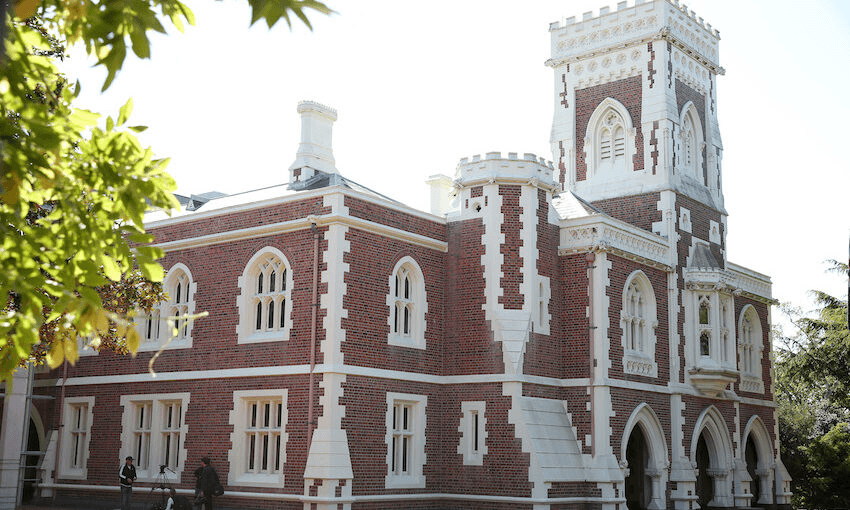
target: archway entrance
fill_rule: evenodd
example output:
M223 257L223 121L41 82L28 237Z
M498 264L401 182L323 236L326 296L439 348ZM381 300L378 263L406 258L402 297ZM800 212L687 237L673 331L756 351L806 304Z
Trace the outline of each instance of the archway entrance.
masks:
M628 510L647 510L652 497L652 481L646 472L649 465L649 450L643 433L640 426L635 426L630 435L626 451L626 458L629 470L629 474L625 481L625 486L627 505Z
M698 472L696 484L697 501L702 509L706 509L713 498L714 490L714 484L713 480L709 474L709 470L711 465L709 451L704 434L701 434L697 443L696 456L696 460Z
M753 496L750 502L750 506L755 506L760 498L761 482L760 477L757 473L758 461L758 453L752 435L748 437L746 444L745 455L746 468L751 479L750 486L750 490Z

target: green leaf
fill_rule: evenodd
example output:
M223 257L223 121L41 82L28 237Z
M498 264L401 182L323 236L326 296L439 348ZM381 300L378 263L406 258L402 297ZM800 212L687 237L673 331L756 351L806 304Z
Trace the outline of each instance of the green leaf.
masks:
M129 98L125 104L121 107L119 111L119 115L117 121L117 126L122 126L127 121L133 110L133 99Z
M149 280L155 282L161 282L163 279L164 273L163 269L160 264L152 261L139 261L139 266L145 277Z
M108 255L104 255L101 259L103 266L104 272L108 278L114 281L120 280L122 273L117 263Z

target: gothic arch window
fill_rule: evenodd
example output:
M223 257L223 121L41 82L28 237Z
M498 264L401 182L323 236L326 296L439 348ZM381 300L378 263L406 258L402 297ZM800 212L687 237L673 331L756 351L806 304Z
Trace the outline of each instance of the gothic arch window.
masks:
M716 407L710 406L701 413L696 422L690 448L691 460L697 464L697 495L701 504L720 507L727 506L732 506L732 474L734 470L732 444L727 425L722 415Z
M741 374L741 391L764 393L764 384L762 376L763 335L760 318L753 305L746 305L741 313L738 328L738 340L739 370Z
M281 251L272 247L265 247L255 254L248 263L238 283L241 290L238 300L239 315L238 336L238 343L246 343L288 340L292 324L292 302L291 295L293 275L287 259Z
M149 314L137 319L137 324L141 339L139 350L157 350L164 346L168 348L187 348L192 346L192 337L193 321L187 318L195 313L195 296L197 284L193 281L191 273L188 267L181 263L177 263L168 270L163 281L163 289L166 294L166 299L153 308Z
M591 115L586 131L585 146L586 160L588 167L588 177L626 172L633 169L632 159L635 152L634 145L635 130L633 128L628 110L619 102L611 98L605 98Z
M681 113L677 140L676 161L677 171L682 174L687 175L695 179L703 185L707 186L706 177L703 173L703 160L704 136L699 115L692 102L688 102L683 108Z
M657 377L657 364L655 358L655 345L656 341L655 332L657 325L656 302L651 284L644 272L638 270L632 273L627 280L623 295L623 305L621 311L621 327L623 331L622 343L624 355L623 366L626 373L653 377Z
M388 320L390 331L388 339L389 344L421 349L425 349L425 313L427 309L425 285L423 274L419 266L411 256L405 256L397 262L389 278L389 290L386 301L389 308L389 316Z

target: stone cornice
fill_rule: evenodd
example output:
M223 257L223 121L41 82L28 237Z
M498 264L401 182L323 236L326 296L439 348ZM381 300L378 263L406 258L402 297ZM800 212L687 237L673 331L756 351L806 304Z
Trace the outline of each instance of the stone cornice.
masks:
M606 252L653 267L666 271L671 271L669 245L666 239L610 217L602 215L594 215L580 218L561 221L559 255L564 255L590 252Z
M294 220L212 234L162 243L153 244L166 252L212 245L288 232L310 228L312 223L322 226L334 224L340 224L428 248L444 252L448 252L448 243L435 239L392 227L342 214L333 213L328 215L310 216Z
M739 296L744 296L754 300L768 304L776 304L777 302L771 295L771 283L768 277L728 263L729 269L711 268L684 268L683 273L686 289L698 291L724 291Z

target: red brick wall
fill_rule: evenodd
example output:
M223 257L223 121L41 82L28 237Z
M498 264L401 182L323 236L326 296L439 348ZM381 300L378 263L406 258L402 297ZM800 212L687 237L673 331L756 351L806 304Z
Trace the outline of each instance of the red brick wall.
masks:
M609 299L608 320L610 346L609 353L611 363L610 378L665 385L669 380L669 350L667 293L666 288L667 274L663 271L639 264L639 263L609 254L607 258L611 261L612 265L609 275L610 286L605 290ZM655 299L658 326L655 331L656 340L655 349L655 359L658 369L657 378L652 378L624 373L623 360L624 351L622 342L623 332L620 318L623 307L623 295L628 277L636 270L641 270L647 277L651 283Z
M501 227L501 232L504 236L504 241L500 246L500 252L504 258L501 268L503 275L499 282L502 289L502 295L498 297L498 302L506 309L522 309L525 297L520 291L520 286L523 282L522 266L523 260L520 251L523 245L521 234L522 226L520 218L523 211L519 203L522 187L518 185L499 185L499 194L502 199L501 212L503 216Z
M345 237L350 242L350 251L344 254L343 261L349 264L349 270L344 277L347 289L343 299L343 307L349 313L341 321L346 336L342 346L345 362L352 365L437 374L441 372L443 345L445 270L446 254L437 250L433 250L390 239L368 232L351 228ZM387 296L390 292L389 281L396 263L404 256L411 256L418 264L423 273L427 302L425 338L427 350L388 345L390 309L387 303Z
M346 195L343 203L349 209L349 213L352 217L364 219L373 222L430 237L442 241L447 241L447 227L443 223L426 219L419 216L380 205Z
M588 282L587 265L584 254L575 254L560 257L560 282L561 290L558 296L553 294L553 298L560 302L558 319L561 338L564 339L561 347L562 377L569 378L589 377L590 366L589 355L590 350L587 311L588 301L587 290Z
M484 252L482 241L484 227L481 219L473 219L449 224L449 251L447 255L447 264L446 313L445 344L446 352L452 354L444 356L443 365L443 375L458 375L480 373L504 373L504 366L501 345L493 340L491 325L487 320L483 308L485 301L485 289L484 270L481 259Z
M620 197L596 201L591 204L609 215L620 220L625 221L641 229L652 232L652 223L662 221L662 212L658 210L659 193L648 193L648 194Z
M636 129L635 142L636 152L634 156L633 165L634 170L644 169L643 153L644 149L643 135L641 122L642 98L642 89L641 76L635 76L608 83L582 89L577 89L575 93L576 111L575 137L576 143L576 181L586 180L587 174L587 165L583 148L583 142L586 136L589 121L593 113L602 101L610 97L622 103L631 116L632 126Z
M195 219L190 215L182 217L180 222L154 228L149 228L148 232L156 236L156 242L160 243L192 238L205 235L217 234L229 231L299 219L311 215L327 214L331 212L330 207L323 207L323 198L319 196L301 200L291 201L246 212L232 212L204 218ZM195 214L204 215L203 209Z
M712 405L716 407L722 415L727 428L728 437L732 444L733 449L739 447L733 440L735 411L734 406L732 401L719 400L699 396L683 395L682 400L685 406L683 414L685 420L683 445L686 455L690 455L694 429L699 415L707 408Z

